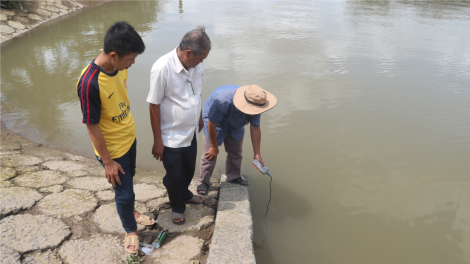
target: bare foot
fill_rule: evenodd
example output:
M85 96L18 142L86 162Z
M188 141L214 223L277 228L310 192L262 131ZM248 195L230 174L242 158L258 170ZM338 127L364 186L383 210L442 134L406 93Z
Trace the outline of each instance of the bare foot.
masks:
M134 210L134 218L137 219L139 218L141 214L138 212Z
M185 221L185 219L181 218L176 218L178 219L173 219L171 220L175 223L179 223Z

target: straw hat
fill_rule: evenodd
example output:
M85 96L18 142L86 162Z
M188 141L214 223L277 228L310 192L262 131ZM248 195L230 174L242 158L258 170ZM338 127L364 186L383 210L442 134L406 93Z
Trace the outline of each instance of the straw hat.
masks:
M233 102L236 108L242 112L249 115L254 115L262 113L272 108L276 105L277 101L276 97L272 94L268 92L260 87L256 85L249 85L245 86L242 86L237 89L234 95Z

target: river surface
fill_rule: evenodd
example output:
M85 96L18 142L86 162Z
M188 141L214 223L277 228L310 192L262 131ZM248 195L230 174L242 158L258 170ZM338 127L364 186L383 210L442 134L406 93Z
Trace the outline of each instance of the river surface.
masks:
M184 33L198 25L205 25L213 43L212 51L204 62L207 81L201 94L204 101L216 87L229 84L258 84L278 97L278 106L262 115L262 156L272 173L272 196L267 221L263 220L269 196L269 177L261 175L250 166L253 155L249 134L245 139L242 172L250 182L249 190L254 223L254 245L257 263L333 263L352 264L377 263L386 264L409 263L415 264L470 263L470 1L277 1L207 0L179 1L157 1L107 2L44 25L1 46L1 116L7 127L32 139L60 149L93 157L92 145L81 119L80 105L74 88L81 71L100 51L105 30L116 20L127 20L142 36L148 48L129 70L128 89L138 137L138 167L158 171L164 168L150 155L153 142L146 99L149 88L149 72L154 61L177 46ZM223 173L225 155L222 147L216 174ZM200 144L198 158L203 152Z

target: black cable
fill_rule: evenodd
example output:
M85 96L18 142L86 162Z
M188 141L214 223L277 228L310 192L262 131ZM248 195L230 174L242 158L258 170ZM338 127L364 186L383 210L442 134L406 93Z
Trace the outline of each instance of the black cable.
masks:
M269 176L271 177L269 187L270 185L270 195L269 200L267 205L267 209L265 215L264 214L265 224L266 232L263 240L263 244L261 248L264 249L264 246L267 235L268 230L267 221L267 214L269 209L269 205L271 201L271 195L272 191L271 184L272 180L272 176L268 173Z
M269 201L268 201L266 213L265 212L264 218L266 218L269 208L269 205L271 201L271 194L272 190L271 186L272 178L269 174L267 174L271 177L269 187L270 185L270 192Z

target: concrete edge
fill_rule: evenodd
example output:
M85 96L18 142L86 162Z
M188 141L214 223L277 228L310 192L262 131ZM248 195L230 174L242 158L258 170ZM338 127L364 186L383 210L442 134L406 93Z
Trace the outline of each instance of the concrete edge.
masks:
M212 241L210 247L207 264L232 263L240 263L247 264L256 263L253 245L253 224L247 187L226 182L226 176L222 174L219 192L219 198L214 230Z

